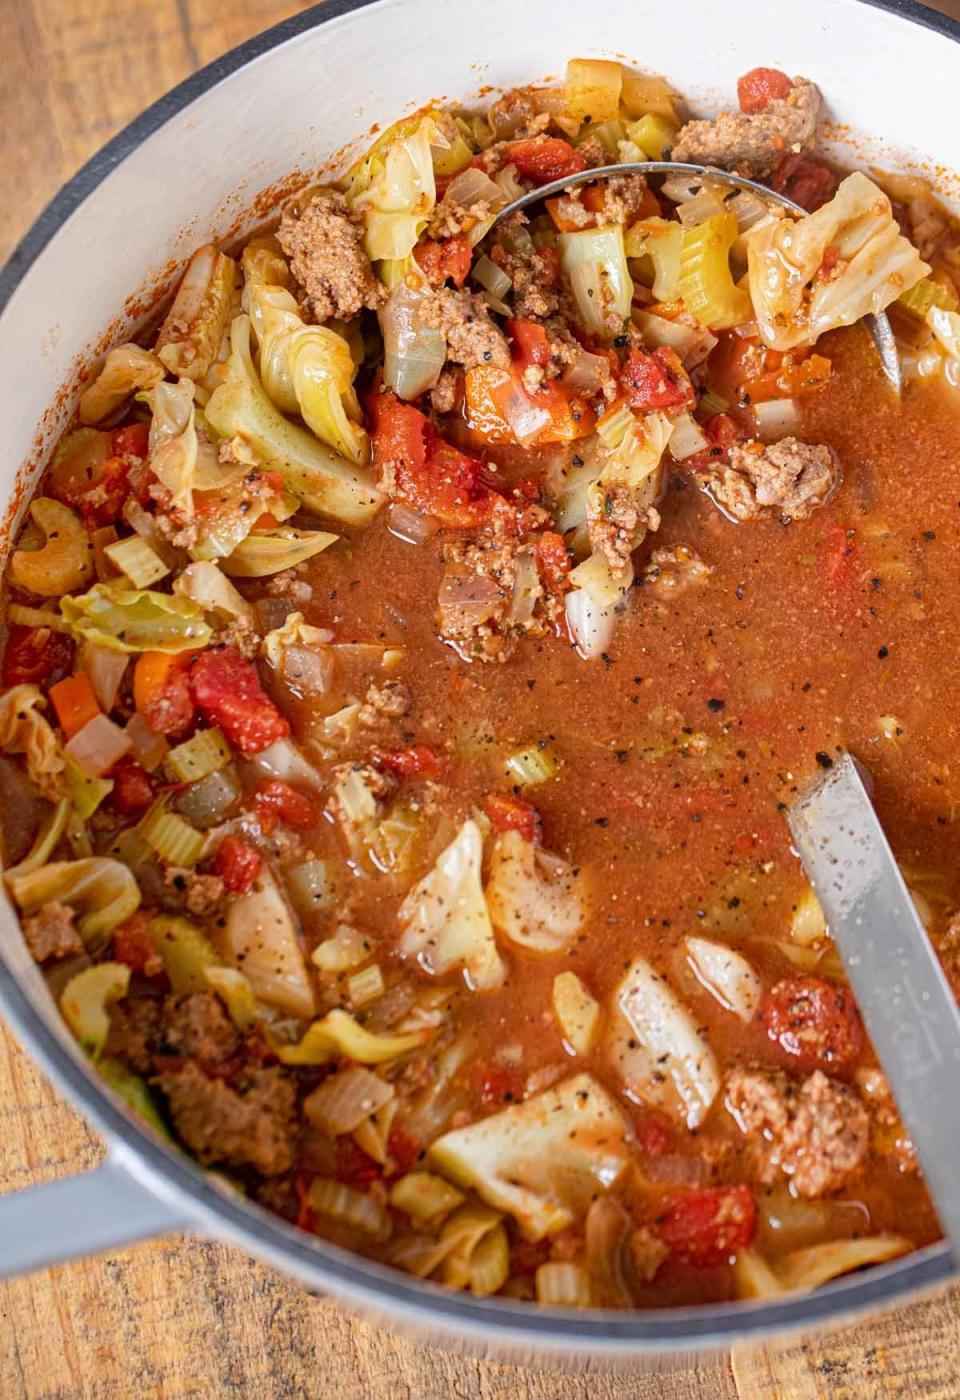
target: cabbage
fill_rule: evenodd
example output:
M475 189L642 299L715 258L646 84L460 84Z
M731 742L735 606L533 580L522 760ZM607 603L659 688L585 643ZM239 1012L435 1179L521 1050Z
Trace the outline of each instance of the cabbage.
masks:
M250 239L244 246L241 259L244 286L242 302L244 311L250 312L249 298L254 289L264 285L288 289L292 280L289 268L278 240L274 234Z
M142 390L149 390L165 378L166 368L158 356L132 343L127 343L110 350L97 377L81 396L79 407L79 417L82 424L97 424L112 418L132 395Z
M289 647L317 648L326 654L333 639L333 634L327 629L317 627L306 623L301 613L293 612L288 615L283 625L268 632L262 641L262 651L271 666L276 670L281 670L284 659L284 654Z
M413 130L398 129L385 148L381 146L369 167L370 181L360 193L351 192L353 208L363 213L365 229L365 248L371 260L403 260L411 254L435 204L436 192L431 146L442 139L435 120L429 115L420 119Z
M327 548L338 540L339 536L328 532L288 527L248 534L220 564L224 572L234 577L251 578L264 576L293 568Z
M213 945L201 929L186 918L160 913L149 920L148 932L163 963L164 970L174 991L185 994L205 991L210 985L206 974L210 969L222 966L222 961Z
M582 882L566 861L539 849L517 831L506 831L499 836L493 847L486 898L490 916L495 927L511 941L523 947L549 953L558 953L569 947L582 927L586 917L586 906Z
M396 392L401 399L412 400L435 386L446 359L446 338L440 330L426 325L419 319L419 310L424 294L422 289L414 290L402 281L392 292L388 300L378 313L384 342L383 380L385 385ZM507 276L507 289L511 285Z
M282 287L270 285L258 285L248 290L247 308L258 345L259 374L264 388L277 407L286 413L295 414L300 409L292 381L289 359L289 343L291 335L304 327L298 304L290 292Z
M131 589L121 580L97 584L86 593L61 599L61 613L78 640L88 640L97 645L123 652L155 650L173 653L205 647L212 637L212 629L204 619L203 609L189 598L177 597L148 590Z
M0 749L7 753L25 755L28 776L41 794L50 801L58 802L65 794L65 763L57 736L47 720L39 711L46 708L47 701L38 687L31 684L22 684L10 688L0 696Z
M601 228L561 234L558 239L563 270L569 280L584 329L596 335L609 337L617 333L622 322L630 316L634 289L627 262L622 225L614 225Z
M887 196L863 174L856 171L842 182L834 198L818 210L795 221L787 217L753 233L748 245L748 270L750 294L763 343L782 351L813 342L827 330L854 323L867 314L880 312L931 271L900 231ZM837 272L828 279L816 281L828 248L837 249Z
M171 373L196 381L202 379L217 357L233 304L236 263L211 245L205 245L195 252L188 263L172 306L158 334L156 348L158 357Z
M482 836L476 821L467 819L452 842L439 856L433 869L408 893L397 915L403 932L399 949L404 956L415 957L426 971L439 975L458 967L462 967L469 984L476 990L488 990L503 983L506 970L496 946L490 917L481 884Z
M237 438L249 445L266 466L281 473L285 486L313 510L358 526L368 523L384 501L368 474L338 456L305 429L288 422L275 407L256 374L250 351L250 321L245 315L234 319L231 334L232 349L224 383L213 393L206 407L206 417L215 431L225 438Z
M632 963L616 989L613 1000L609 1046L610 1057L629 1093L682 1119L691 1131L698 1127L708 1111L721 1085L715 1054L689 1011L683 1006L662 974L656 973L649 963L640 957Z
M44 597L60 597L89 583L94 575L93 548L87 531L69 507L54 499L40 496L31 501L29 510L32 521L44 536L44 544L38 549L16 549L10 561L10 580L17 587Z
M315 998L294 916L273 875L265 869L248 892L234 897L230 902L225 926L218 938L219 948L224 957L244 973L258 999L290 1015L306 1018L315 1012Z
M589 1074L579 1074L556 1086L467 1127L448 1132L433 1143L428 1152L429 1163L459 1185L475 1191L487 1203L514 1216L524 1236L533 1242L566 1229L585 1212L591 1200L614 1184L632 1157L629 1129L616 1103Z
M188 517L193 515L193 491L199 455L199 441L195 425L194 402L195 385L189 379L181 378L176 384L160 383L144 398L151 408L152 416L149 441L149 468L169 494L171 506Z
M336 1058L344 1057L362 1064L385 1063L420 1047L436 1033L432 1027L403 1034L375 1034L366 1029L342 1009L336 1008L311 1025L297 1045L287 1046L274 1042L272 1047L278 1059L289 1065L323 1065Z
M190 564L175 578L173 585L174 593L197 604L205 613L221 620L242 620L254 626L255 613L252 605L248 603L213 561L198 561Z
M327 326L310 326L302 329L291 337L289 345L289 364L295 395L304 421L315 435L341 455L357 465L365 464L369 459L370 452L368 435L360 422L361 412L352 384L356 369L348 342Z
M121 861L105 857L86 857L78 860L53 862L22 874L9 873L7 878L12 896L24 915L32 914L54 899L79 911L78 928L84 939L89 940L104 936L135 912L141 901L140 889L133 874Z
M762 981L747 959L727 946L697 937L687 937L686 942L688 961L698 979L723 1007L737 1015L745 1023L749 1023L753 1018L762 993Z

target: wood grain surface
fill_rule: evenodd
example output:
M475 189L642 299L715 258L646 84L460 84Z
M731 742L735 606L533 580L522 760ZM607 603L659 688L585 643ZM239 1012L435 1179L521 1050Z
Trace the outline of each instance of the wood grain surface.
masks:
M960 1289L812 1344L740 1351L723 1363L688 1364L661 1376L579 1376L480 1362L421 1345L351 1319L327 1301L318 1300L231 1248L173 1238L38 1274L0 1287L0 1400L101 1400L254 1397L258 1400L325 1397L347 1400L717 1400L746 1396L753 1400L868 1400L873 1396L960 1398ZM199 65L302 7L275 0L0 0L0 259L5 256L63 179L141 109ZM103 1149L78 1116L63 1104L9 1037L0 1032L0 1191L13 1190L92 1166Z

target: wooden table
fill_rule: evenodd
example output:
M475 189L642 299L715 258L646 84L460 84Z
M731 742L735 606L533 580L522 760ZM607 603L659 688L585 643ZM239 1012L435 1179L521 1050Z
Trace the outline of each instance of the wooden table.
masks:
M174 1239L71 1265L0 1287L0 1400L109 1400L237 1396L268 1400L331 1396L341 1400L467 1400L644 1400L648 1397L719 1400L729 1397L852 1400L881 1396L960 1397L960 1290L833 1336L824 1344L739 1353L723 1364L690 1365L662 1378L572 1377L455 1357L353 1321L328 1302L315 1300L234 1249ZM0 0L0 261L61 182L114 132L188 72L302 6L279 0ZM0 1190L15 1189L90 1167L102 1148L78 1116L58 1099L15 1044L0 1031Z

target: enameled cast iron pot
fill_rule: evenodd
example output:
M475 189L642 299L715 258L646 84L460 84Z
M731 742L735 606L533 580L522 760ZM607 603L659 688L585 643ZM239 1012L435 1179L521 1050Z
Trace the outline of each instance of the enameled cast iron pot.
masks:
M126 297L165 281L198 243L264 218L262 193L295 170L312 171L341 146L433 98L472 98L487 84L506 87L560 74L571 55L616 56L663 75L706 112L731 99L739 73L762 63L812 77L826 95L840 159L929 174L959 209L960 129L953 104L960 25L907 0L727 0L605 0L601 7L574 0L460 0L328 0L243 45L183 83L113 140L60 192L0 274L0 509L13 527L34 484L43 453L72 408L71 379L111 325L117 341L137 325L134 299L127 324L113 322ZM77 1052L29 955L6 897L0 894L0 1006L13 1029L64 1094L106 1137L106 1162L88 1174L0 1198L0 1273L11 1274L176 1230L237 1243L287 1273L375 1318L480 1352L584 1365L669 1364L669 1358L796 1329L816 1331L860 1311L881 1308L949 1280L954 1270L945 1246L932 1247L802 1297L764 1304L729 1304L633 1313L554 1310L441 1290L314 1239L218 1185L190 1160L140 1129L109 1097Z

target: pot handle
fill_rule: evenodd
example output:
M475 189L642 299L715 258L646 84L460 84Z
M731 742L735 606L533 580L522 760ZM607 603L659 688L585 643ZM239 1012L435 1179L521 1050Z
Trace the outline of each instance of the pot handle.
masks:
M127 1163L124 1149L115 1149L91 1172L0 1195L0 1278L13 1277L81 1256L129 1245L147 1238L187 1228L191 1221L142 1182Z

